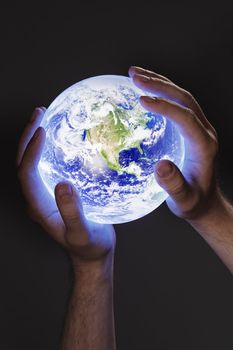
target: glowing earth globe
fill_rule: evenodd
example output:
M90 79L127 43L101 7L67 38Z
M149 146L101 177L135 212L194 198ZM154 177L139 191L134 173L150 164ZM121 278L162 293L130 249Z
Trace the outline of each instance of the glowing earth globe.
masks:
M161 159L168 159L172 161L181 169L183 164L184 156L184 141L174 124L169 121L164 117L147 111L139 103L139 97L146 94L134 85L131 78L111 75L104 75L86 79L73 85L60 94L51 104L44 115L41 125L46 131L46 141L39 164L39 172L42 179L49 192L54 196L54 188L59 181L70 181L75 186L81 197L85 216L89 220L99 223L125 223L143 217L154 210L169 196L156 182L154 174L154 164Z

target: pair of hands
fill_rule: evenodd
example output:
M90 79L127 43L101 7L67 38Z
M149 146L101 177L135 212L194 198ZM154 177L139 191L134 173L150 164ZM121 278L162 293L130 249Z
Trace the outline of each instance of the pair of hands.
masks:
M153 93L159 97L154 98L142 96L140 101L143 107L149 111L166 116L170 120L177 126L184 138L186 154L182 174L172 161L162 160L155 164L155 176L158 183L169 195L166 202L171 211L176 215L187 220L191 223L200 220L213 210L219 201L220 193L216 178L216 158L218 151L218 144L216 131L206 118L200 106L191 94L178 86L165 77L153 72L137 67L130 67L129 74L136 86L147 92ZM39 126L46 109L42 107L35 110L19 141L17 159L18 175L23 194L27 202L29 214L33 220L40 224L48 233L69 252L73 260L79 264L95 264L105 260L109 256L113 256L115 245L115 232L113 226L94 223L85 218L80 197L72 184L65 182L59 183L55 189L55 201L44 186L37 169L46 136L44 129Z

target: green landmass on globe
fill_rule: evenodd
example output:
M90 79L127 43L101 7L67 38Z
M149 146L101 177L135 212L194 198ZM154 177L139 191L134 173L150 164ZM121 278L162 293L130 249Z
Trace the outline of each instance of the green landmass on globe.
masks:
M124 171L130 174L140 175L141 169L135 162L131 162L128 167L122 167L119 162L119 153L123 150L134 148L137 148L142 155L143 153L140 144L147 135L148 138L150 134L150 130L146 130L146 124L150 118L143 113L135 113L134 118L134 123L128 124L129 117L127 111L113 106L113 108L103 119L101 123L94 127L86 130L88 140L93 144L101 144L100 154L110 169L118 171ZM98 105L95 105L94 109L98 109ZM139 159L147 159L146 157L142 157ZM147 132L142 132L144 130Z
M84 213L87 219L103 224L128 222L146 215L155 209L169 196L158 184L154 175L154 164L161 159L169 159L181 169L184 158L184 140L174 125L163 116L152 113L144 109L140 103L140 96L146 93L134 85L130 77L107 75L89 78L75 84L64 91L54 100L47 110L41 123L46 132L46 140L38 167L41 178L53 198L56 184L64 180L72 183L78 191L82 201Z

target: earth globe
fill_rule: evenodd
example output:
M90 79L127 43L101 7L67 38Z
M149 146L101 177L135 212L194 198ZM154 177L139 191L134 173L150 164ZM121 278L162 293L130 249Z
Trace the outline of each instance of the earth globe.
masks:
M163 116L149 112L142 107L139 101L139 96L147 94L134 85L132 79L124 76L107 75L88 78L77 83L66 89L54 100L45 113L41 125L46 130L46 140L38 167L41 178L51 195L54 196L54 189L57 183L64 180L72 183L79 193L83 206L84 214L87 219L98 223L111 224L118 224L132 221L140 218L150 213L166 199L168 195L156 182L154 174L154 164L161 159L169 159L182 169L184 158L184 142L183 138L174 124Z

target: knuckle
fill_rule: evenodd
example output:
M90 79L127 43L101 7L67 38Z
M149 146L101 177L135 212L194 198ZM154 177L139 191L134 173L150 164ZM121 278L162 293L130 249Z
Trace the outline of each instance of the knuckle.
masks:
M208 152L208 156L212 158L211 159L216 157L218 153L219 149L218 139L212 131L207 131L209 136L208 141L208 146L207 144L206 149Z
M211 130L213 134L213 135L218 143L218 134L215 128L211 125Z
M202 200L202 195L200 191L196 190L194 190L186 196L186 198L182 206L180 216L184 219L190 219L196 216L200 209L200 204Z
M66 242L68 247L73 248L77 248L80 250L82 250L89 249L91 246L92 245L90 237L85 228L86 227L79 226L78 229L72 228L67 228L67 233L65 237Z
M71 212L64 212L64 217L66 224L67 227L71 230L76 230L77 228L81 229L84 225L84 223L82 217L82 216L77 213L73 211L72 210L72 214Z
M184 95L188 103L188 104L192 106L194 102L194 98L192 94L188 91L185 90L184 93Z
M191 124L196 123L197 121L197 117L195 113L191 108L187 107L186 109L187 121Z
M184 195L184 182L179 179L179 180L174 182L170 185L168 190L170 195L175 196L177 198L178 196L180 200Z
M69 227L73 227L77 225L79 222L77 215L69 213L65 213L65 218L66 222Z
M183 100L185 104L188 108L192 109L192 108L194 104L195 99L194 99L193 95L189 92L183 89L182 91L183 99Z

